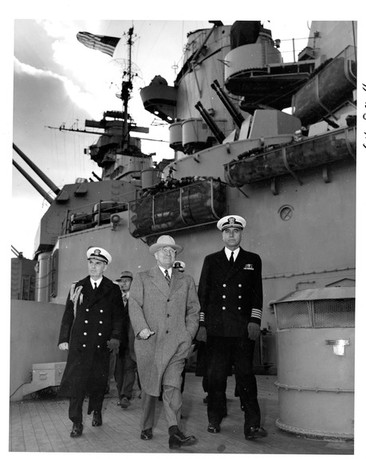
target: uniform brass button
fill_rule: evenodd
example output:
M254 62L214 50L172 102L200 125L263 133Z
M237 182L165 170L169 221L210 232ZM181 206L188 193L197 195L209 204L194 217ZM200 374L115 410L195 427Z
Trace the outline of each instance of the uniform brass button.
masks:
M84 349L86 346L86 344L83 344Z
M226 297L226 295L223 295L222 298L225 299Z
M103 321L99 321L100 324L103 324Z
M223 284L223 287L226 287L226 284Z
M100 313L103 313L103 309L102 310L101 308Z
M89 312L89 309L87 307L86 312Z
M241 299L243 297L239 295L238 298Z
M238 310L241 310L241 307L239 305Z
M98 333L98 336L102 336L102 333Z
M88 323L88 320L83 321L86 323Z
M84 335L87 335L87 332L84 332Z
M223 305L222 310L226 310L226 307L224 306Z
M238 284L238 287L242 287L242 284Z
M97 345L97 348L100 348L100 345Z

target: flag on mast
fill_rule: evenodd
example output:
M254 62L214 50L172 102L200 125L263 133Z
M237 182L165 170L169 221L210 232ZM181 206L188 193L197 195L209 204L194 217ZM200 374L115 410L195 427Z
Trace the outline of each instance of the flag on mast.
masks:
M95 35L88 32L79 32L77 35L77 40L87 47L93 49L100 51L107 54L112 57L116 47L120 39L121 38L107 36Z

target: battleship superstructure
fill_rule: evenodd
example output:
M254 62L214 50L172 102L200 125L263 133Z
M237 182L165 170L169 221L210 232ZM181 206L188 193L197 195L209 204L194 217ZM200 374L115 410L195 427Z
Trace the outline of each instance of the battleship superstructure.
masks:
M146 249L161 234L171 234L184 249L181 256L187 270L198 283L204 256L221 248L221 240L216 228L216 221L227 213L244 215L248 223L244 236L244 247L261 255L263 263L264 300L261 338L257 363L263 371L276 371L275 319L272 302L294 291L326 286L353 286L355 282L356 120L356 23L348 21L316 21L312 23L308 43L294 62L283 63L279 43L259 21L237 21L229 26L219 21L210 21L213 27L189 33L183 64L173 85L169 86L163 75L158 75L140 92L144 108L169 124L170 146L174 151L174 160L165 160L156 165L151 156L141 153L140 139L130 136L131 131L147 133L147 129L136 126L127 111L132 82L128 75L122 85L121 98L125 109L120 112L106 111L101 121L87 120L84 127L102 130L100 138L89 150L90 158L102 168L104 174L96 181L82 180L55 190L56 196L40 223L34 259L37 266L35 301L64 304L71 282L84 275L84 255L89 245L101 245L111 252L114 260L108 275L117 277L122 267L134 272L151 266Z

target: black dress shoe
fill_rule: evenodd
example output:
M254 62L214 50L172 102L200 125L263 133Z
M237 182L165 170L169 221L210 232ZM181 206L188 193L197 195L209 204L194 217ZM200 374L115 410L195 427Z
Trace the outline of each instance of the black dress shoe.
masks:
M101 426L102 424L102 416L100 411L94 411L93 413L92 426Z
M248 440L253 440L259 438L263 438L267 436L267 432L264 428L260 427L250 427L250 428L244 431L245 437Z
M151 440L153 436L151 427L150 429L142 430L140 437L143 440Z
M82 435L83 429L83 424L81 423L73 423L72 432L71 430L70 437L74 438L79 437Z
M207 430L210 433L219 433L221 429L219 424L217 423L209 423Z
M177 431L169 436L169 448L172 449L177 449L183 446L189 446L193 445L197 443L197 439L194 435L189 436L185 436L180 430L177 430Z
M131 405L131 403L129 399L127 397L123 396L120 401L120 404L121 408L126 409Z

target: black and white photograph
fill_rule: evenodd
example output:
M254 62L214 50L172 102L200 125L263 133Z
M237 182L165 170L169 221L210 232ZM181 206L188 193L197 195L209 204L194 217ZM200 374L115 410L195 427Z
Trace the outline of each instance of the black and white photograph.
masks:
M354 330L362 324L362 233L362 196L366 127L366 72L364 68L364 26L358 7L336 1L330 9L317 9L316 2L261 4L248 9L244 3L206 5L139 2L130 6L116 2L82 1L51 5L56 2L35 1L35 5L15 1L1 37L6 46L2 142L5 154L6 247L11 249L6 277L6 322L3 402L6 412L1 448L8 453L148 453L359 456L363 451L362 336Z

